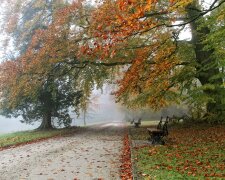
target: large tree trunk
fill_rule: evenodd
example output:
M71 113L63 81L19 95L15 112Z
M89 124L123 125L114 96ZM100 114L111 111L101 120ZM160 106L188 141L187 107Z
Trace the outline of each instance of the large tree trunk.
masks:
M51 84L54 81L50 79L50 80L47 81L45 87L44 86L42 92L40 96L40 100L42 103L42 109L43 115L42 115L43 117L41 125L37 128L43 130L46 129L53 129L52 122L51 123L52 113L53 110L52 109L54 104L52 98L51 90L49 88Z
M40 126L38 128L39 130L52 129L53 129L52 123L51 120L51 116L52 118L51 112L47 112L45 113L44 113L42 122Z
M223 83L223 79L221 78L212 78L219 74L219 68L216 62L216 60L212 55L214 51L213 49L208 50L204 49L204 47L203 40L206 38L210 31L210 29L206 26L202 28L199 27L199 23L198 21L194 21L190 23L192 35L192 41L194 48L196 56L196 61L198 62L198 66L196 67L198 74L197 72L197 77L203 86L204 85L209 84L214 85L215 88L209 89L204 90L204 93L209 97L213 99L213 101L208 102L206 106L207 112L207 114L215 114L222 110L221 94L221 90L220 87ZM199 11L195 10L200 8L196 2L191 5L187 7L187 13L190 20L199 15Z

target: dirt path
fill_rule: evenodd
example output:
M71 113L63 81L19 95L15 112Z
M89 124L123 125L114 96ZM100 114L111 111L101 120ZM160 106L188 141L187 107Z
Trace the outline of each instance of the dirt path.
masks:
M60 139L52 139L37 143L18 147L17 148L5 150L0 152L0 180L73 180L75 179L84 180L103 179L108 180L115 180L119 179L119 169L120 163L119 161L121 153L123 133L124 129L123 124L105 124L100 126L95 126L80 130L72 136L59 138Z

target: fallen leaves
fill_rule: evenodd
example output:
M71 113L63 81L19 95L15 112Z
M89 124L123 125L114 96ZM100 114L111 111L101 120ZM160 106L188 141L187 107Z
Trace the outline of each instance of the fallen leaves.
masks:
M225 126L215 126L211 127L207 126L195 126L197 127L185 128L177 128L171 129L167 142L166 146L152 146L135 148L134 150L137 155L138 159L136 160L138 168L141 173L146 175L161 177L166 177L172 174L173 177L187 177L209 178L225 178L225 161L224 163L225 155Z
M123 144L123 148L121 160L122 164L120 167L121 169L121 174L120 176L122 180L132 180L133 176L132 178L132 169L131 156L131 152L129 138L128 134L127 133L124 137Z

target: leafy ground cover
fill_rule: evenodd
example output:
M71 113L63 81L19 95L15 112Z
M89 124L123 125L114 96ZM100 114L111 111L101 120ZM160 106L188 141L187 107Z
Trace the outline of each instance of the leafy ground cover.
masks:
M122 163L120 167L120 176L122 180L131 180L133 179L132 172L131 154L131 152L129 138L128 134L125 134L123 141L123 147L121 159L121 163Z
M38 130L31 131L27 131L17 132L9 134L0 135L0 150L11 147L16 146L23 144L34 142L54 137L58 137L67 135L73 133L78 128L65 128L63 129L46 130L36 131Z
M135 159L135 166L140 177L140 179L221 179L225 178L225 126L207 126L197 125L199 126L186 127L178 126L174 127L169 130L169 135L166 140L166 146L158 145L156 146L146 145L134 148L132 151ZM130 131L132 139L141 140L147 140L148 134L146 131L146 127L142 127L140 128L131 128Z

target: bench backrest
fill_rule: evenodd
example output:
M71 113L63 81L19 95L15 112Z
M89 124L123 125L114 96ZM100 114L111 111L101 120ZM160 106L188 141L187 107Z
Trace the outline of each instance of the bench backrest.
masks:
M167 136L168 134L168 124L170 119L169 116L167 116L165 122L164 120L164 125L163 122L163 118L162 115L159 123L157 126L157 129L159 129L163 131L164 136Z
M169 134L168 132L168 128L167 124L168 126L168 121L164 121L166 122L164 123L162 128L164 136L167 136Z
M157 126L157 129L162 129L162 120L163 118L162 115L159 123Z
M134 123L134 119L133 118L130 122L130 124L133 124Z

